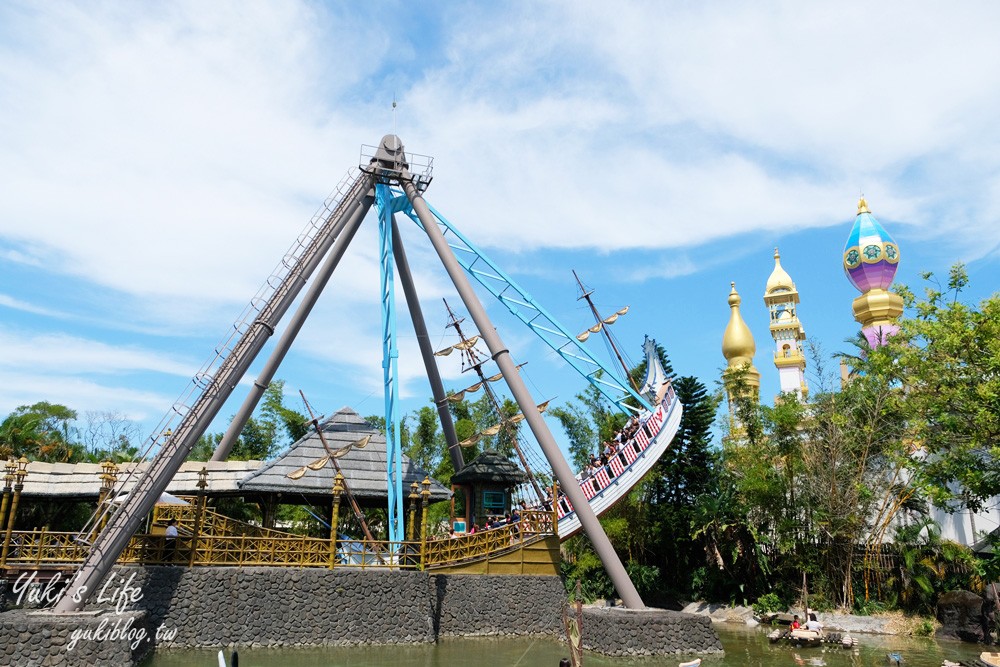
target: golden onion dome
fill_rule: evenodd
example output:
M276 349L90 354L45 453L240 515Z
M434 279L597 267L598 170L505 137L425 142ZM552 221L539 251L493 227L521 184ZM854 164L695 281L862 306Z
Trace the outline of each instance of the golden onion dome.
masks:
M775 266L766 284L765 294L770 294L774 291L780 289L791 291L795 290L794 284L790 276L783 268L780 263L780 254L778 248L775 248L774 254Z
M739 309L741 299L732 281L728 302L731 308L730 320L723 335L722 352L731 367L741 366L747 363L751 363L756 350L755 343L751 331L742 318Z

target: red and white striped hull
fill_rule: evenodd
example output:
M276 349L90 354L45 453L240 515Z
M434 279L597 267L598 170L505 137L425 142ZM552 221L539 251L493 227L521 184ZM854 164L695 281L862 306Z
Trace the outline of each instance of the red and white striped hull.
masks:
M632 440L610 458L608 466L603 467L594 475L580 482L581 489L598 517L610 508L639 482L668 448L680 425L683 408L671 387L659 406L651 413L645 413L640 419L643 425ZM580 521L568 499L561 493L557 503L558 535L562 542L581 530Z

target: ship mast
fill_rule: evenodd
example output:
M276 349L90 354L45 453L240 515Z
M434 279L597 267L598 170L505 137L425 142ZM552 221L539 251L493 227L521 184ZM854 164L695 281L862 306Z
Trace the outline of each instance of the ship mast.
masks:
M546 502L546 496L540 487L524 454L519 445L512 425L504 417L499 400L490 385L485 374L481 368L485 361L480 359L473 344L461 351L467 356L470 367L475 370L490 403L501 422L502 428L508 433L510 441L540 502ZM461 328L461 322L465 320L456 316L445 299L443 299L450 320L447 326L454 328L462 343L468 342Z
M623 368L625 377L635 391L639 392L640 390L632 376L630 370L618 348L613 338L608 331L607 327L597 309L591 298L593 290L587 291L575 270L573 270L573 275L577 282L582 294L577 300L585 299L593 314L596 320L597 325L600 327L617 359Z

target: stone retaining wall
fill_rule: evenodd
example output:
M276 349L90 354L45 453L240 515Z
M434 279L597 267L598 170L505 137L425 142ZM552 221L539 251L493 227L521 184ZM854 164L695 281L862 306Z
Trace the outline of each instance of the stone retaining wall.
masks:
M113 612L79 614L58 616L20 609L0 614L0 664L22 667L44 667L58 665L135 665L153 649L155 644L154 632L144 611L127 612L120 615Z
M568 599L561 578L555 577L491 575L433 575L432 580L438 605L435 616L438 636L459 636L525 634L562 634L562 611Z
M545 635L562 637L562 613L567 597L559 577L488 575L452 575L378 570L202 567L198 568L117 566L87 609L103 609L105 615L37 616L23 609L0 614L0 664L34 665L57 664L134 664L148 649L244 647L281 647L366 644L429 643L446 636L505 635ZM617 610L587 610L584 625L585 648L609 655L650 655L721 652L721 645L707 618L664 611L629 612ZM128 651L129 642L80 639L73 652L65 651L71 631L98 623L102 617L113 623L137 615L136 627L142 627L151 641L143 642L142 653ZM117 605L126 598L139 599L134 605ZM45 663L53 655L60 659Z
M584 608L582 634L584 648L610 656L644 656L681 654L693 657L722 654L724 648L708 617L665 610L631 610L617 608Z
M561 631L561 610L567 599L559 577L458 575L439 575L409 571L267 568L196 568L116 566L87 608L104 611L111 623L140 613L152 646L160 650L226 646L281 647L363 644L428 643L441 636L555 634ZM73 655L65 650L68 634L74 629L87 627L94 615L61 618L48 614L36 616L23 609L0 614L0 664L51 664L41 661L50 652L71 664L129 664L126 654L109 654L120 642L80 640ZM117 610L120 601L139 595L139 601ZM30 647L39 661L31 662L21 650ZM14 600L12 591L7 596L8 605Z

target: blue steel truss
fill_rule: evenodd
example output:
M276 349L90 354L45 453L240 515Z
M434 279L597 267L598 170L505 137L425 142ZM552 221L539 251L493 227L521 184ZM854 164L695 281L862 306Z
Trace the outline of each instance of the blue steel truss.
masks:
M619 381L607 366L592 355L586 347L512 279L432 206L427 203L461 266L563 359L603 395L625 412L633 412L637 409L625 402L630 397L647 410L651 411L652 407L647 398L639 394L631 387ZM388 206L395 212L403 212L422 228L422 224L405 196L397 190L392 190L394 196Z
M398 354L396 330L396 315L394 293L394 265L392 235L392 193L388 185L378 184L376 188L376 205L379 219L381 311L382 319L383 372L384 380L388 511L389 542L401 542L405 537L400 430L400 421L398 409Z

